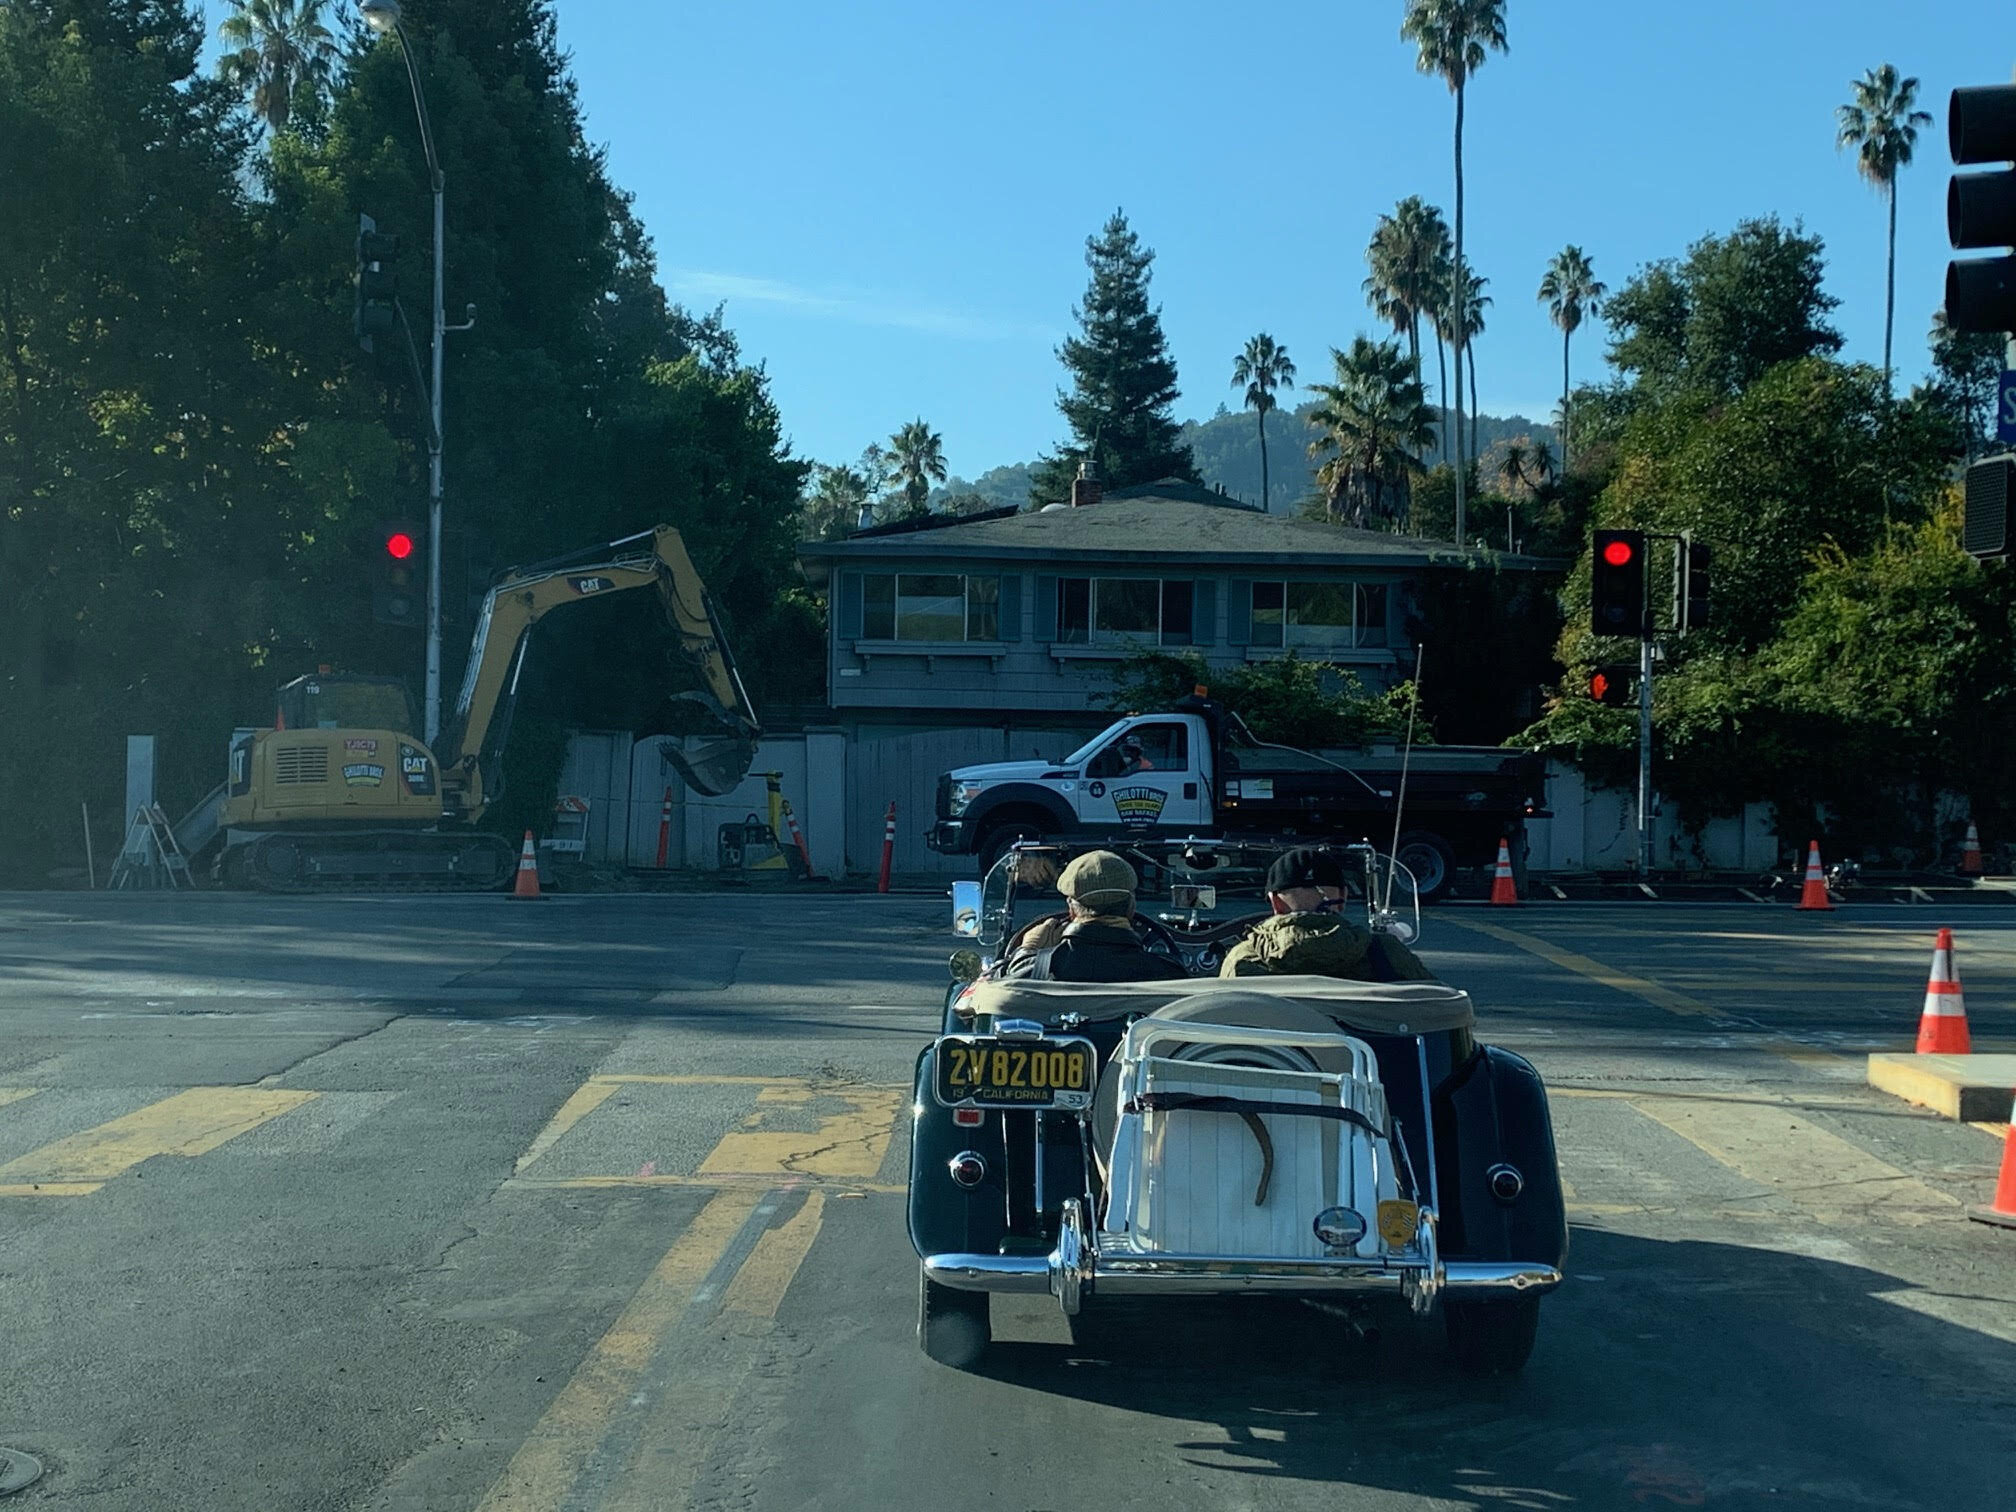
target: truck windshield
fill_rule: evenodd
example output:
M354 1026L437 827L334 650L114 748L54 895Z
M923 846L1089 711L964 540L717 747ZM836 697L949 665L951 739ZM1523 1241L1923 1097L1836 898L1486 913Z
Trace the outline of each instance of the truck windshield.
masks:
M1129 722L1125 719L1116 721L1064 759L1063 765L1076 765L1085 761L1105 742L1123 728Z

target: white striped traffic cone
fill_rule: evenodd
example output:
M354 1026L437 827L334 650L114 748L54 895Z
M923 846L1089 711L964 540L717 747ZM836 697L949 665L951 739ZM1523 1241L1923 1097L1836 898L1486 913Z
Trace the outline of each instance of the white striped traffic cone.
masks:
M1934 956L1923 1007L1916 1048L1919 1054L1967 1054L1971 1052L1971 1041L1966 1018L1962 989L1954 966L1951 928L1941 928L1936 938Z

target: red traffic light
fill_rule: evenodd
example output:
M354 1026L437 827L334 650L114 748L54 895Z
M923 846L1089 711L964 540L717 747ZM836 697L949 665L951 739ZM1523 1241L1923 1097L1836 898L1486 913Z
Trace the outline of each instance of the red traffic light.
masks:
M415 549L415 544L411 535L404 531L395 531L385 539L384 548L387 554L395 560L403 561L411 557Z
M1611 689L1611 680L1606 674L1599 672L1591 677L1589 684L1590 695L1596 701L1600 703L1605 701Z
M1630 564L1634 556L1634 548L1631 542L1621 539L1613 539L1604 545L1602 552L1603 561L1614 567L1623 567Z

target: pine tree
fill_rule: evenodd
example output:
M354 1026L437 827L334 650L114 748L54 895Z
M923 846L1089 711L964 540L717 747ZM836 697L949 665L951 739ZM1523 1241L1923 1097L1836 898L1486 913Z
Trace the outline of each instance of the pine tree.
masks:
M1168 352L1158 309L1148 301L1154 252L1142 246L1122 211L1116 211L1098 235L1087 239L1086 261L1092 273L1084 300L1073 312L1081 331L1065 340L1058 354L1073 379L1073 391L1059 395L1058 405L1070 428L1071 440L1036 467L1031 500L1040 505L1065 499L1082 460L1093 458L1103 486L1110 489L1175 477L1196 483L1198 476L1189 447L1182 443L1170 409L1178 394L1176 367Z

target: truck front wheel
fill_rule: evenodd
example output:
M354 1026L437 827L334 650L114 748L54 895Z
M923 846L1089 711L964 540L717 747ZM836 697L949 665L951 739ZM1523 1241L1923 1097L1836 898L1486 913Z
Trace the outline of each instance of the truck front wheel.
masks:
M1012 845L1020 841L1043 842L1046 838L1042 826L1035 821L1020 820L1001 823L989 829L982 837L976 849L983 871L991 870Z
M1403 833L1398 842L1396 857L1414 876L1420 899L1424 904L1436 901L1448 894L1453 883L1455 864L1454 850L1441 836L1432 832L1417 830Z

